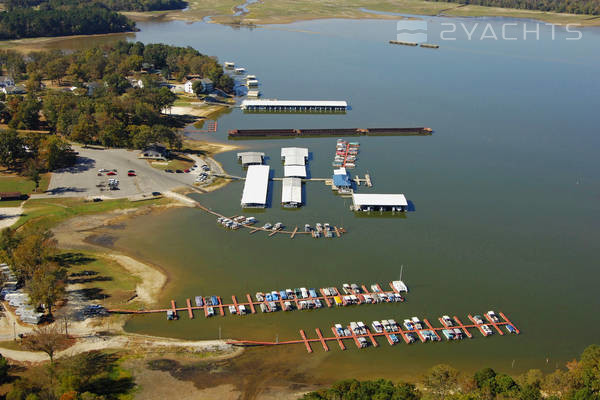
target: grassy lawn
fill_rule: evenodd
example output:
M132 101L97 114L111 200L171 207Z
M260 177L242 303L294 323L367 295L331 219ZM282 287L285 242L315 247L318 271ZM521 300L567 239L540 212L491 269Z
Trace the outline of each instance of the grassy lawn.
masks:
M27 177L20 176L14 175L0 175L0 192L13 192L17 191L25 194L29 194L34 193L35 186L34 182ZM43 193L48 187L50 180L50 173L46 173L41 175L41 179L37 193Z
M63 253L63 259L72 261L69 270L69 283L82 285L92 299L100 300L103 305L108 308L117 306L120 308L135 294L135 287L139 283L139 279L128 272L117 262L111 259L92 252L88 252L76 251ZM85 270L88 274L82 274Z
M49 229L57 225L61 222L69 218L80 215L102 213L120 209L124 209L137 208L149 205L155 205L166 204L171 201L165 198L132 202L126 199L107 200L100 202L87 202L80 199L72 198L66 198L64 199L37 199L29 200L25 203L24 208L23 215L15 225L14 228L20 227L24 225L34 225L45 229Z
M152 167L162 170L170 169L174 171L179 169L180 170L184 170L190 168L194 165L194 161L189 158L178 155L174 158L166 162L153 162L149 161Z

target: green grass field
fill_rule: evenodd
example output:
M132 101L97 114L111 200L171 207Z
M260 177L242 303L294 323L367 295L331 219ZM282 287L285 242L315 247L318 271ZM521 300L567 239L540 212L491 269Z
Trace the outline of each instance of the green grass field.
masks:
M107 200L100 202L87 202L83 200L74 198L67 198L63 199L36 199L28 200L24 206L23 215L15 225L14 229L26 225L39 227L45 229L49 229L70 218L80 215L84 215L108 212L119 209L124 209L137 208L149 205L157 205L170 203L170 199L157 199L132 202L126 199Z
M27 177L12 175L0 175L0 192L13 192L17 191L25 194L29 194L34 193L35 183ZM41 175L41 179L37 193L43 193L47 188L49 184L50 180L50 174L46 173Z

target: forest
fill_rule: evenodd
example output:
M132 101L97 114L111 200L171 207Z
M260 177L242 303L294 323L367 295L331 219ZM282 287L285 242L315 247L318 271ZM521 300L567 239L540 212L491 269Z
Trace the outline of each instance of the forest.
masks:
M540 400L600 400L600 345L591 345L584 350L579 360L568 362L565 369L558 369L548 375L539 370L533 369L515 377L486 368L480 370L472 374L458 371L450 366L441 364L432 367L422 376L418 384L402 382L395 383L384 379L373 381L360 381L353 379L338 382L328 388L308 393L301 400L360 400L364 399L391 400Z
M37 37L46 37L76 35L100 34L133 31L136 24L123 15L111 10L104 5L98 3L90 5L72 5L56 7L49 6L36 8L11 8L6 11L0 12L0 40L4 40Z
M178 47L161 44L146 44L121 41L109 46L91 48L70 53L55 51L32 53L26 56L12 51L0 51L0 76L4 71L18 80L24 80L28 95L13 95L0 98L0 120L13 129L46 130L82 144L100 144L111 147L142 148L149 143L158 141L176 148L181 142L175 128L181 125L179 120L161 112L175 102L177 96L169 89L167 79L175 79L181 82L189 75L211 79L217 89L230 93L233 88L233 79L225 74L222 67L215 58L204 55L190 47ZM42 81L53 85L53 89L44 89Z
M25 8L38 7L41 9L55 9L67 6L76 6L81 5L86 7L98 5L103 5L109 9L115 11L153 11L164 10L181 9L187 7L187 2L183 0L84 0L80 1L72 0L4 0L5 7L9 10L20 8Z
M433 0L431 1L458 3L468 5L477 5L493 7L511 8L552 12L561 13L582 14L591 15L600 15L600 0Z

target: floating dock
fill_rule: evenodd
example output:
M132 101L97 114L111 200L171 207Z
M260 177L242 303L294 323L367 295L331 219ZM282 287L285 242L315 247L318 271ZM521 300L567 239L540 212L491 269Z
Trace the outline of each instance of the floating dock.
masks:
M234 139L271 138L286 138L295 137L299 138L306 137L321 137L326 136L337 137L342 136L346 137L357 136L402 136L425 135L432 135L433 129L426 127L410 127L408 128L335 128L311 129L236 129L228 131L228 138Z
M400 41L396 40L390 40L389 43L391 44L400 45L411 46L415 47L418 46L418 43L416 42Z
M242 340L228 340L227 344L238 346L268 346L298 344L304 344L308 353L313 353L310 343L321 343L325 352L330 350L325 342L332 341L337 342L341 350L346 350L343 340L353 340L359 349L368 346L369 341L373 347L379 347L375 338L385 336L391 346L395 344L389 335L400 335L407 344L417 341L414 337L415 333L420 337L422 342L431 341L442 341L442 337L437 333L449 329L444 323L442 327L434 327L424 318L427 328L406 330L398 326L398 329L379 332L374 332L366 325L366 333L356 333L348 325L349 335L341 335L333 325L331 329L333 336L328 337L324 337L317 328L317 338L308 338L303 330L300 330L301 339L274 342L264 341ZM455 316L455 322L451 328L456 328L460 327L465 333L467 338L474 337L467 329L476 329L481 330L483 337L491 336L483 333L481 329L482 324L462 325ZM500 312L499 315L504 319L494 323L499 333L501 327L510 325L514 330L514 334L520 334L520 330L508 319L504 313ZM366 340L364 347L360 342L360 337ZM463 338L453 336L456 338L447 340L462 340ZM507 328L507 333L510 332Z
M190 299L186 299L186 307L177 307L175 300L171 300L169 308L157 309L134 310L120 309L111 309L107 312L122 314L144 314L165 313L170 310L176 316L178 312L187 312L190 318L193 318L193 310L202 310L208 318L208 308L218 309L221 316L225 316L224 310L229 308L229 306L234 306L238 311L240 306L244 306L250 309L251 314L255 314L257 309L264 305L271 312L269 303L279 302L283 311L283 302L294 302L297 310L303 310L300 303L310 303L315 304L315 299L326 304L320 308L328 308L336 306L342 306L399 302L403 302L404 298L396 288L390 283L391 290L383 291L379 284L373 284L377 287L377 291L367 291L365 285L360 286L356 285L354 289L349 289L351 286L344 286L345 289L341 291L335 287L330 287L322 288L314 292L322 294L318 296L298 297L284 299L280 297L276 300L252 300L251 294L245 294L247 302L239 302L235 296L232 296L233 303L228 304L224 304L219 296L215 296L218 301L217 304L207 304L205 301L202 306L192 305ZM309 307L305 309L317 309L320 307ZM303 232L297 232L294 234L299 234ZM369 297L373 301L368 301ZM330 294L326 295L327 290Z
M348 105L346 101L331 101L309 100L273 100L269 99L259 100L255 100L245 99L247 100L242 100L241 109L246 112L344 112L348 109Z

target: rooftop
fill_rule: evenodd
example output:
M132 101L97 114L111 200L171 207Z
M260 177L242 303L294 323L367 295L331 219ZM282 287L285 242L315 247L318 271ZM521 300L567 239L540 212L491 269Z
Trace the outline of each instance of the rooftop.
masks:
M265 153L259 152L239 152L241 153L237 153L237 156L243 165L256 164L262 164Z
M307 174L306 171L306 167L303 165L286 165L284 168L284 173L285 177L289 177L306 178Z
M270 167L266 165L250 165L247 172L241 203L243 205L254 205L265 206L267 201L267 196L269 175Z
M359 194L353 193L353 202L355 206L381 206L385 207L394 206L407 206L408 204L406 199L403 194Z
M302 202L301 183L301 178L283 178L282 195L282 203L294 203L299 204Z
M291 165L300 165L304 166L308 157L308 148L289 147L281 149L281 156L284 161L284 165L288 166Z

